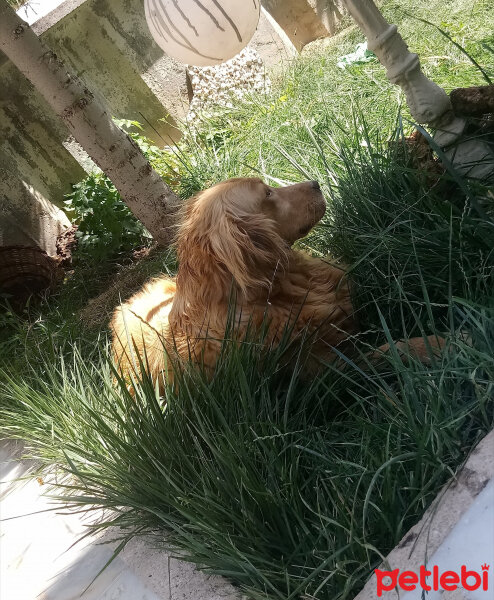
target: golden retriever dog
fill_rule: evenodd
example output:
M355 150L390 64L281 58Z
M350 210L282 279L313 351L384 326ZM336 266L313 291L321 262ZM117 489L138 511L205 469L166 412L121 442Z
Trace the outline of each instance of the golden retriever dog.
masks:
M231 300L235 298L235 333L240 340L249 328L258 328L267 323L266 345L276 345L288 328L292 339L302 334L311 336L311 354L308 369L315 372L321 363L336 359L335 347L343 353L350 349L347 339L358 331L344 268L292 248L295 241L305 236L324 216L326 205L319 185L315 180L275 189L256 178L237 178L222 182L198 194L189 201L177 236L178 273L175 279L160 277L151 281L115 311L111 324L114 358L124 376L138 372L139 357L148 364L151 375L163 389L163 378L172 380L173 370L169 358L176 355L214 370L231 314ZM406 342L424 359L428 355L425 341L419 338ZM381 354L389 348L384 346L377 351Z

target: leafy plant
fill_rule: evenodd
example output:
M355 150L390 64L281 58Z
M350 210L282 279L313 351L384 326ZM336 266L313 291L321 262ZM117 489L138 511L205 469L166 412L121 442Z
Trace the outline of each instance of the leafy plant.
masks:
M83 259L99 260L113 258L119 254L149 243L151 237L145 228L133 215L130 210L122 200L117 190L108 178L104 174L93 173L79 183L73 186L73 192L67 195L65 201L66 209L73 221L78 227L76 234L78 242L76 255Z
M152 166L160 175L167 184L173 187L179 185L181 174L181 163L179 157L179 152L177 147L168 146L161 148L155 145L152 141L142 134L143 128L141 123L134 120L113 118L114 122L130 136L137 144Z

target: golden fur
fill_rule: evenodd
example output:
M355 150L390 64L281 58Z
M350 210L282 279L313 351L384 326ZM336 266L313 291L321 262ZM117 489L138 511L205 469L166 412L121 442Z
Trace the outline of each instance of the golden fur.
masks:
M136 352L148 362L151 374L162 383L162 375L169 379L174 375L166 355L175 355L214 368L228 324L229 304L233 295L236 299L236 335L242 337L250 323L258 327L264 322L269 323L266 344L276 344L287 325L295 338L302 330L313 334L314 368L323 360L335 359L334 346L344 352L346 338L358 331L344 270L327 261L312 257L291 247L295 241L306 234L324 215L325 203L317 182L307 182L281 188L273 188L254 178L228 180L200 193L187 204L177 240L179 267L177 278L160 277L150 282L115 311L111 324L114 356L121 371L125 375L137 369L139 362Z

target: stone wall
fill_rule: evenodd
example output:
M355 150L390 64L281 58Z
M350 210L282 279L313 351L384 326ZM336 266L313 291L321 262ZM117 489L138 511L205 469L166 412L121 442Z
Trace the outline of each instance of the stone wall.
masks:
M185 66L168 57L152 40L145 21L142 0L66 0L56 9L35 23L33 29L87 84L89 88L97 89L105 99L114 117L138 120L144 127L144 134L160 146L177 140L176 121L186 115L191 98ZM64 195L70 191L72 184L83 178L90 162L46 103L14 66L0 52L0 245L19 244L36 244L53 255L56 234L68 225L67 219L61 210ZM337 9L328 12L328 0L262 0L264 5L258 29L250 45L260 55L267 69L289 60L308 42L332 33L339 18Z

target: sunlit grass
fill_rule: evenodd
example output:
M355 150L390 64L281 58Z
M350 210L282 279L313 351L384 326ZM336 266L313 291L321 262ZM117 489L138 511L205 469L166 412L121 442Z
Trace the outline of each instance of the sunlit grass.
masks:
M364 373L351 367L338 371L330 369L310 383L300 376L304 365L290 373L282 365L281 352L262 354L253 340L239 350L227 347L215 378L209 383L196 373L181 376L178 390L167 389L164 398L157 398L153 383L145 377L131 396L123 385L115 389L112 372L104 359L91 363L76 351L72 362L47 363L44 378L9 379L1 391L8 404L0 413L10 435L27 441L29 454L71 476L57 487L65 502L70 507L112 509L98 527L121 526L123 538L145 534L207 570L227 576L252 598L352 598L374 567L424 511L437 492L493 423L494 337L492 312L459 302L452 307L454 321L472 340L466 343L459 331L450 332L448 348L430 369L415 363L405 366L391 354L386 374Z
M288 368L285 347L265 352L258 337L248 338L237 348L227 343L212 382L194 370L178 376L178 387L166 389L161 399L148 376L137 382L131 395L122 382L118 387L103 344L89 352L68 341L64 360L44 351L23 372L3 373L1 418L5 434L25 440L31 456L69 476L56 490L68 507L112 509L98 527L120 526L124 538L145 534L209 571L226 576L252 598L314 598L325 600L352 598L381 559L419 517L479 439L492 428L494 416L494 325L493 270L494 226L486 188L446 176L438 180L432 190L423 172L413 169L399 129L396 138L398 148L370 135L363 122L355 122L355 136L337 143L308 129L318 158L308 167L296 147L285 151L285 161L318 175L330 200L327 219L303 244L317 254L332 253L348 261L363 332L354 342L363 355L376 344L433 333L446 339L446 350L428 366L413 361L405 365L394 351L377 372L371 363L362 370L343 358L344 369L329 366L309 382L304 375L304 361L311 347L292 347L296 367ZM492 217L481 219L472 200L481 201Z

